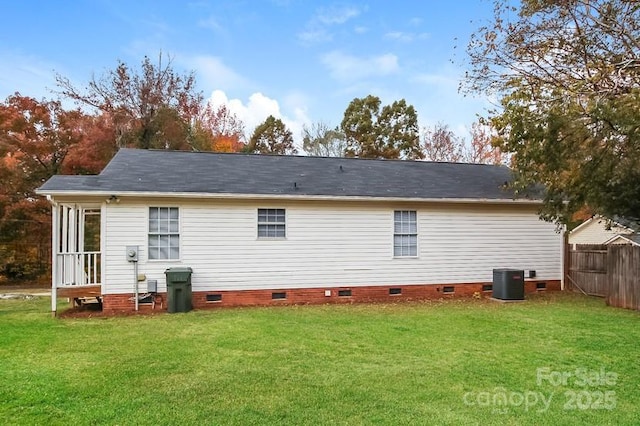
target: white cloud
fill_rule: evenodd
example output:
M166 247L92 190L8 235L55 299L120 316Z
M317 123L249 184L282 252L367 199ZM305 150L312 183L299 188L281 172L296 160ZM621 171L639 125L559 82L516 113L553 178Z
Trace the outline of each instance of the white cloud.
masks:
M301 144L300 136L303 125L310 122L305 104L306 99L303 95L296 93L291 94L285 98L286 109L292 111L292 116L286 115L282 112L278 101L258 92L251 94L246 103L237 98L229 99L226 93L221 90L214 90L208 101L215 109L221 105L226 105L230 111L236 115L245 125L246 138L250 138L255 128L263 122L270 115L282 120L293 135L296 144L299 148Z
M384 37L387 39L394 40L407 43L411 42L415 40L422 40L427 39L430 37L429 33L416 33L397 31L393 31L385 34Z
M298 39L303 42L307 44L311 44L325 42L332 40L332 35L327 32L324 28L319 28L321 29L317 29L311 30L311 29L298 33Z
M458 92L459 81L462 77L462 71L450 65L445 65L438 69L414 75L408 80L414 89L414 93L409 97L408 101L413 102L419 114L419 123L421 127L434 125L436 123L441 122L448 125L458 136L467 138L469 126L477 119L476 114L482 114L490 106L487 98L483 97L479 98L464 95Z
M334 6L327 8L321 8L317 10L315 14L307 23L304 30L298 33L298 39L305 44L310 44L331 41L334 35L330 32L330 28L337 25L341 25L361 14L361 10L353 6Z
M328 68L332 77L338 80L345 81L353 81L372 76L385 76L396 73L400 69L397 56L389 53L376 56L364 57L358 57L346 54L340 51L333 51L324 55L321 59L322 63Z
M197 25L200 27L207 28L213 30L213 31L218 33L222 33L224 32L224 28L214 16L211 16L207 18L199 21L198 21Z
M56 89L55 74L54 69L70 79L72 76L66 74L63 70L57 69L55 65L33 56L28 56L17 54L12 52L0 51L0 101L19 91L21 95L33 97L37 99L45 98L50 99L56 96L49 91Z
M350 19L359 15L361 11L355 7L351 6L346 6L338 7L334 6L326 9L320 9L316 16L317 21L323 24L327 25L342 24L346 22Z
M242 120L245 125L245 129L249 136L252 131L270 115L272 115L277 118L281 116L279 105L277 101L269 98L259 92L251 94L246 105L241 99L229 99L224 91L220 90L214 90L209 101L214 108L224 104L236 115Z
M300 92L292 92L285 97L283 103L287 111L291 111L293 117L284 117L282 118L286 125L293 132L295 142L300 142L303 124L310 124L312 121L308 115L308 109L307 107L309 100L306 95Z
M237 73L232 69L224 64L220 58L214 56L204 55L187 58L185 62L188 68L195 70L199 82L204 86L206 91L211 90L215 87L225 90L230 90L245 87L250 83L244 77Z
M162 20L154 18L144 19L137 19L131 16L124 15L119 18L129 27L141 29L140 38L133 38L128 44L124 46L124 50L129 56L138 58L146 55L150 57L154 56L159 52L163 52L167 50L168 41L174 39L177 33L177 30Z
M414 39L412 34L398 31L393 31L395 32L389 32L384 35L385 38L404 42L410 42Z

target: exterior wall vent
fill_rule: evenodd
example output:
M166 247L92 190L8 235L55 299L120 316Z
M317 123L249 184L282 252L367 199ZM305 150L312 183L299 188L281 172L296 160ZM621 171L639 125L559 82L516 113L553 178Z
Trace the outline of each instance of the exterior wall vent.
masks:
M144 297L141 296L138 301L139 304L153 304L153 295L149 294Z

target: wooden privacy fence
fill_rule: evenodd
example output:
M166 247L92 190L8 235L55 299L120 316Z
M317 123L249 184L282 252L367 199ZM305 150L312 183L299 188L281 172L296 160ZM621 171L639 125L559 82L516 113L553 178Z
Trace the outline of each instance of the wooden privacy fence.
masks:
M568 281L571 288L580 291L589 295L605 297L607 292L607 246L601 245L577 245L569 251Z
M627 245L610 245L608 251L607 275L609 283L607 298L607 304L613 306L631 309L640 310L640 247Z
M640 247L629 245L578 245L569 250L569 261L567 279L569 288L590 295L604 297L608 305L631 309L640 310Z

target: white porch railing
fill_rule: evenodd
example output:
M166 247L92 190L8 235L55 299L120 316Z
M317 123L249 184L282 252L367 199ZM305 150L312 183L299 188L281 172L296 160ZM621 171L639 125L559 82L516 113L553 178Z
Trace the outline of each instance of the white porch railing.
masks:
M55 282L58 287L98 285L101 283L101 277L100 252L77 252L73 253L60 253L56 255L56 273Z

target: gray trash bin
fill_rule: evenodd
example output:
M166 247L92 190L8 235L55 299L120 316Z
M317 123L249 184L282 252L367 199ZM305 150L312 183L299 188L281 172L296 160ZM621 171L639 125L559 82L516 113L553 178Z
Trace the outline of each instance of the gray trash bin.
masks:
M165 271L167 287L167 309L169 313L182 312L187 312L192 310L192 286L191 282L192 268L188 267L173 267L175 268L170 268Z

